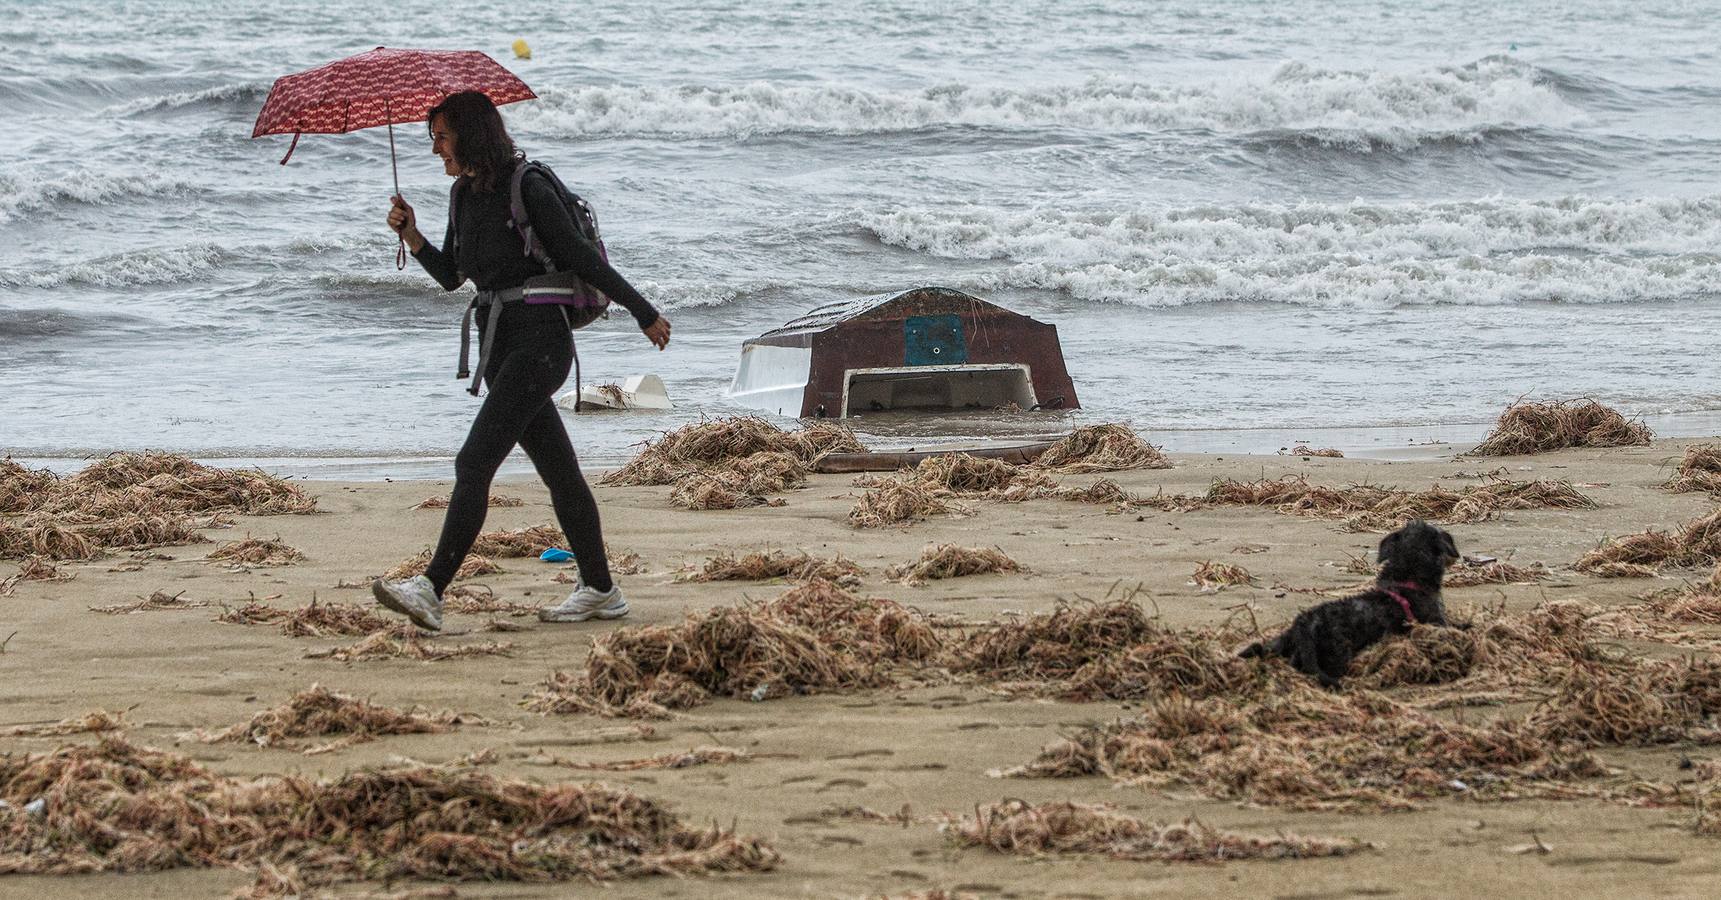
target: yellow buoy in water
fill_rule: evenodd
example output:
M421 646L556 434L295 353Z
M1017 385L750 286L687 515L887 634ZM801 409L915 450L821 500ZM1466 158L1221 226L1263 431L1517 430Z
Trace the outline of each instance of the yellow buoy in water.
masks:
M512 45L512 49L518 59L531 59L531 53L530 47L524 39L516 39Z

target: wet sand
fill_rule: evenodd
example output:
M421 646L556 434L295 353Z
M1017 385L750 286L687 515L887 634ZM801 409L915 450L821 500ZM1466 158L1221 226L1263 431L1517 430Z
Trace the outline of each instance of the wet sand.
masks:
M254 597L287 608L317 599L369 604L369 591L350 588L431 544L442 512L411 507L447 490L447 482L304 482L323 512L311 516L241 517L234 529L205 532L216 541L277 536L309 557L297 565L241 571L204 560L212 544L162 548L168 557L121 572L127 554L62 567L74 581L23 583L0 601L0 675L7 687L0 727L51 722L92 709L125 710L131 740L189 755L223 774L297 773L328 776L405 757L436 764L494 748L489 772L538 780L602 780L668 803L692 824L719 822L770 840L784 861L768 875L619 881L604 889L608 897L868 897L944 888L992 897L1098 897L1190 894L1263 897L1443 896L1709 896L1721 873L1721 846L1687 829L1689 811L1629 808L1597 801L1481 803L1443 800L1411 813L1352 815L1255 808L1201 798L1193 789L1122 787L1107 779L998 780L987 771L1024 763L1064 732L1130 714L1130 704L1015 699L978 685L913 687L755 702L721 699L654 725L652 739L593 744L626 720L531 714L520 702L551 670L579 668L592 638L622 624L548 625L520 617L526 632L443 636L436 641L512 640L513 655L445 661L336 662L304 655L357 639L305 639L213 621L220 607L107 616L89 610L161 592L232 605ZM783 583L675 583L670 574L722 551L780 548L846 556L868 569L862 592L973 621L1051 609L1060 598L1097 598L1140 585L1138 600L1173 626L1218 624L1247 603L1265 628L1286 621L1314 595L1284 589L1340 589L1362 580L1341 566L1372 550L1380 535L1345 533L1333 522L1250 508L1115 513L1104 506L1050 500L978 505L978 515L871 531L854 531L843 520L857 493L848 476L824 475L776 508L699 512L670 508L665 487L597 487L610 547L639 554L647 571L620 579L634 612L625 625L677 623L686 612L778 595ZM1454 614L1502 599L1514 611L1553 597L1616 606L1676 579L1600 580L1572 573L1569 566L1603 536L1671 526L1714 509L1711 498L1661 489L1686 440L1638 448L1565 451L1533 457L1396 461L1259 456L1173 455L1176 468L1113 475L1133 493L1201 493L1215 476L1251 479L1299 472L1320 483L1463 487L1502 467L1510 479L1569 479L1601 504L1599 509L1509 511L1488 522L1451 527L1461 550L1559 570L1542 584L1449 589L1446 602ZM1340 859L1163 864L1087 858L1026 859L952 846L933 824L872 824L820 816L834 806L960 814L1011 797L1109 803L1146 820L1198 819L1237 831L1364 839L1377 849ZM322 755L182 739L182 731L236 724L314 684L393 706L474 713L494 722L441 734L389 737ZM0 878L4 896L213 896L251 883L242 872L180 870L146 875ZM913 559L929 541L999 546L1033 573L971 576L910 588L884 580L884 566ZM682 769L591 773L542 764L545 755L590 762L632 759L707 745L747 749L755 760ZM517 603L556 602L566 590L553 564L512 558L501 573L472 580ZM1716 758L1715 749L1678 744L1600 753L1646 779L1673 779L1679 757ZM524 498L525 507L491 509L488 529L553 522L544 489L531 480L509 479L496 492ZM1200 592L1189 577L1207 559L1247 566L1257 586ZM586 885L458 884L460 896L551 897L591 889ZM45 751L75 738L0 737L5 751ZM450 615L448 631L473 630L492 617ZM1538 839L1552 852L1510 852ZM364 883L341 893L382 891Z

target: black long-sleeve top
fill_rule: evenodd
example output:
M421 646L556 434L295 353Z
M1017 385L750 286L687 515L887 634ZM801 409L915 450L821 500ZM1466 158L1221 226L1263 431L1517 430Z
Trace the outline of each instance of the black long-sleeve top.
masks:
M476 191L469 182L462 190L456 210L458 221L450 221L443 246L455 245L455 255L426 242L413 256L445 290L456 290L468 278L481 290L501 290L521 286L527 278L545 273L543 265L526 252L521 236L512 226L509 193L505 176L498 191ZM560 271L571 271L632 313L642 331L658 319L657 310L605 260L596 247L580 233L548 178L532 170L521 179L522 202L537 237Z

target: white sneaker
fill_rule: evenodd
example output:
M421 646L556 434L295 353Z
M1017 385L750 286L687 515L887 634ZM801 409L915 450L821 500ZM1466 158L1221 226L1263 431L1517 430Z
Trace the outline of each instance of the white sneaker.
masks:
M560 605L539 610L539 620L546 622L581 622L592 618L613 619L627 616L629 608L622 595L618 584L606 592L601 592L581 583Z
M437 594L431 581L424 574L409 579L394 581L374 580L372 586L373 595L382 606L406 616L416 625L427 630L440 631L442 623L442 600Z

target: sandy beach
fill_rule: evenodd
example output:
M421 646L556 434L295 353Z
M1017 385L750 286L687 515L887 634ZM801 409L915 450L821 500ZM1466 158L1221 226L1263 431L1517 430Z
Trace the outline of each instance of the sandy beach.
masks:
M988 773L1032 762L1043 748L1082 729L1139 714L1143 702L1073 702L897 667L890 687L751 700L721 697L657 721L532 713L522 703L552 671L580 671L593 639L621 628L676 624L692 613L773 598L792 586L784 581L678 582L674 573L721 553L776 549L847 558L865 569L857 594L894 600L946 622L1008 621L1054 609L1060 601L1127 597L1174 630L1255 620L1269 632L1305 606L1367 580L1346 564L1371 553L1380 533L1343 531L1338 521L1249 506L1178 510L1063 501L973 502L974 515L862 531L844 520L861 491L848 475L816 475L778 507L695 512L670 506L667 487L596 487L612 554L637 553L642 571L619 578L634 612L626 621L555 625L504 613L450 614L444 634L422 639L431 647L507 641L508 654L432 661L313 658L358 638L289 638L275 626L226 624L216 617L251 600L287 610L315 602L372 605L365 582L433 543L443 513L415 505L446 494L448 482L299 482L318 501L315 515L242 516L201 543L58 565L66 581L20 581L0 601L0 674L8 688L0 734L97 711L122 712L126 740L187 756L221 775L334 777L368 767L451 764L536 782L603 781L665 804L696 828L715 823L763 840L782 856L774 871L711 877L619 879L603 888L610 897L901 897L938 889L987 897L1244 896L1708 896L1721 873L1714 838L1694 833L1694 807L1637 805L1594 797L1482 802L1456 792L1400 812L1315 811L1214 799L1193 785L1128 783L1111 777L1000 778ZM1449 588L1445 601L1454 618L1520 613L1554 600L1623 608L1650 591L1708 578L1708 570L1673 569L1656 578L1599 579L1573 572L1573 563L1604 537L1675 526L1714 510L1706 493L1672 494L1662 487L1689 440L1494 459L1440 455L1411 462L1278 456L1172 455L1173 468L1107 474L1135 496L1202 494L1213 480L1305 476L1314 484L1461 489L1494 478L1568 481L1598 508L1506 510L1486 521L1449 526L1462 553L1552 569L1540 583ZM1165 863L1076 855L1015 856L955 843L936 821L1009 799L1107 804L1147 822L1199 821L1250 835L1296 834L1372 845L1340 858ZM315 685L402 710L452 711L473 720L442 733L386 736L308 756L299 748L199 742L188 732L228 728ZM0 896L213 896L251 885L243 870L180 868L151 874L0 877ZM935 580L916 588L886 580L884 570L939 542L998 547L1030 571ZM1595 746L1592 751L1615 771L1606 783L1677 782L1717 753L1686 739L1641 746ZM466 580L518 605L554 603L568 590L563 567L529 558L498 559L503 571ZM517 529L554 522L542 485L517 478L494 488L524 505L492 508L486 529ZM277 537L306 556L290 566L231 566L205 558L221 541ZM1689 626L1682 640L1610 640L1635 657L1713 656L1717 627ZM568 766L631 761L706 746L746 755L702 765L605 772ZM458 896L562 897L586 884L461 883ZM1214 590L1196 588L1191 574L1207 561L1246 566L1253 583ZM9 754L39 753L95 737L7 735L0 742ZM105 615L93 609L133 603L160 591L192 607ZM342 884L341 895L375 895L435 884ZM1502 709L1461 705L1430 714L1481 723ZM901 821L870 821L843 809L902 814ZM1386 695L1413 700L1420 688L1392 688ZM1067 475L1060 482L1083 486L1100 476ZM479 631L494 620L521 630Z

